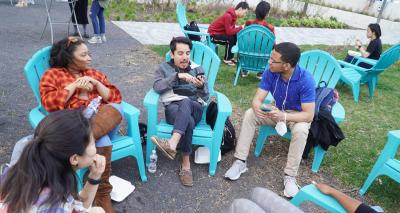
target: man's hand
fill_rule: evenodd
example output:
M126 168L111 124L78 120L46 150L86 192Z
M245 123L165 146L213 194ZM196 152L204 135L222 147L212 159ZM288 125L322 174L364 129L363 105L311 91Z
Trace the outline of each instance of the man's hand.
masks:
M193 76L187 73L178 73L178 78L187 82L190 83L194 82L195 79L197 79Z
M106 161L104 156L97 154L94 156L93 163L89 166L89 170L90 172L88 176L89 178L97 180L97 179L101 178L101 176L103 173L105 169L105 167Z
M277 109L275 109L269 113L271 117L275 122L284 121L285 119L285 112L282 111L276 108Z
M271 117L270 112L265 112L260 109L263 107L265 108L266 106L263 104L253 104L253 110L257 117L264 118L266 118Z
M199 88L203 88L205 81L204 76L202 75L197 76L192 83L195 84L196 87Z

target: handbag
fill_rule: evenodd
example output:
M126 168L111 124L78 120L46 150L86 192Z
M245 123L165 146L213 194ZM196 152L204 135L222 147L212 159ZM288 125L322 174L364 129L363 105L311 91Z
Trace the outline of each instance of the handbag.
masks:
M119 124L120 124L122 120L122 116L120 112L116 109L110 105L102 105L101 107L100 105L98 112L91 118L92 130L94 137L96 140L107 134L112 130Z

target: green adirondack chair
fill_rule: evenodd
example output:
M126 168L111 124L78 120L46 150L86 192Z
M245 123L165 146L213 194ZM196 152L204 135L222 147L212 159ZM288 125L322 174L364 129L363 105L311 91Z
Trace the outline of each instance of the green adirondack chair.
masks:
M338 59L339 64L346 68L342 70L342 74L341 79L345 84L350 85L352 89L353 97L354 101L358 102L359 99L360 87L361 84L367 84L369 89L369 96L372 97L374 93L377 83L379 74L380 74L394 63L399 60L400 56L400 44L398 44L393 46L382 54L379 60L373 60L359 57L355 60L355 64L349 63ZM362 62L372 65L371 69L362 68L357 65Z
M238 60L235 79L234 80L234 84L236 87L241 70L245 70L249 72L256 72L264 71L268 66L268 61L270 57L271 52L275 42L275 37L273 33L267 28L260 25L254 24L246 27L238 33L237 38L237 45L232 48L232 52L238 54Z
M400 130L388 131L388 139L386 144L376 162L359 192L361 196L366 193L368 189L377 177L384 175L389 177L394 180L398 183L400 183L400 160L395 158L400 145Z
M138 168L140 177L143 182L147 181L140 136L139 128L138 124L140 112L137 108L123 101L121 104L124 113L124 117L127 122L127 136L117 135L112 141L113 146L112 149L112 161L118 160L129 156L136 158ZM29 112L29 122L34 129L38 124L48 113L42 106L39 91L40 79L45 71L50 67L49 62L51 47L50 45L38 51L29 59L24 68L24 74L32 90L38 104L38 105ZM84 169L76 171L80 180L79 185L79 189L82 188Z
M208 27L199 26L200 32L189 31L184 29L184 28L188 23L186 15L186 9L184 4L180 1L178 1L176 8L176 17L181 30L183 34L187 37L188 37L188 34L202 36L200 37L205 37L205 38L202 42L213 50L217 51L217 47L216 44L212 43L211 40L210 34L207 31Z
M210 97L215 97L217 102L218 113L215 125L213 130L206 122L205 119L206 110L204 107L202 119L193 131L193 144L201 145L207 147L210 152L210 157L209 174L213 176L216 172L219 153L226 120L232 111L232 107L230 101L225 95L214 90L214 85L220 65L220 59L212 49L200 42L193 42L193 46L190 54L191 61L201 66L203 69L207 78L210 95ZM158 121L158 104L160 95L152 89L146 94L144 101L144 106L146 107L148 114L148 120L146 154L146 164L149 165L150 155L155 146L150 139L151 136L155 135L161 138L170 138L174 126L168 124L165 120ZM166 55L166 61L170 57L168 52Z
M324 51L318 50L310 50L312 51L307 51L301 54L299 65L303 68L307 70L312 73L317 87L321 81L326 82L328 88L334 88L339 80L341 75L341 68L335 59L328 53ZM255 153L256 158L260 155L263 150L264 143L268 136L277 134L274 127L268 126L261 126L260 128L258 137L256 142ZM314 147L314 158L312 166L312 172L318 172L321 163L326 152L320 145ZM343 122L345 117L345 111L343 107L340 103L336 103L332 110L332 115L336 122L339 123ZM266 99L266 103L271 102L273 99L270 92ZM292 134L288 131L283 137L290 139Z

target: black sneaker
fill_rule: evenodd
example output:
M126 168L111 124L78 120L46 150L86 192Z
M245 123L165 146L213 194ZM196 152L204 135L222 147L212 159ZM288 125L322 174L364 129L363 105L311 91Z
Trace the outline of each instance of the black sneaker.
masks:
M244 70L242 71L241 72L241 77L247 77L249 74L249 72L245 70Z

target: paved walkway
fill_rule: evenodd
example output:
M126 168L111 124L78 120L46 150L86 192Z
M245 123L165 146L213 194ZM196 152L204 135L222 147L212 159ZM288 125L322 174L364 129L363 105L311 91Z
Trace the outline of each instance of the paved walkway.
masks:
M354 40L357 38L367 43L366 30L342 29L305 28L281 27L276 27L276 35L277 42L289 41L300 45L305 44L316 45L314 44L337 45L343 45L354 44ZM144 22L120 21L113 21L113 23L144 45L168 45L172 37L183 35L177 23ZM394 44L400 42L400 34L396 33L396 31L390 31L387 33L383 32L383 36L381 38L383 43L388 44Z

